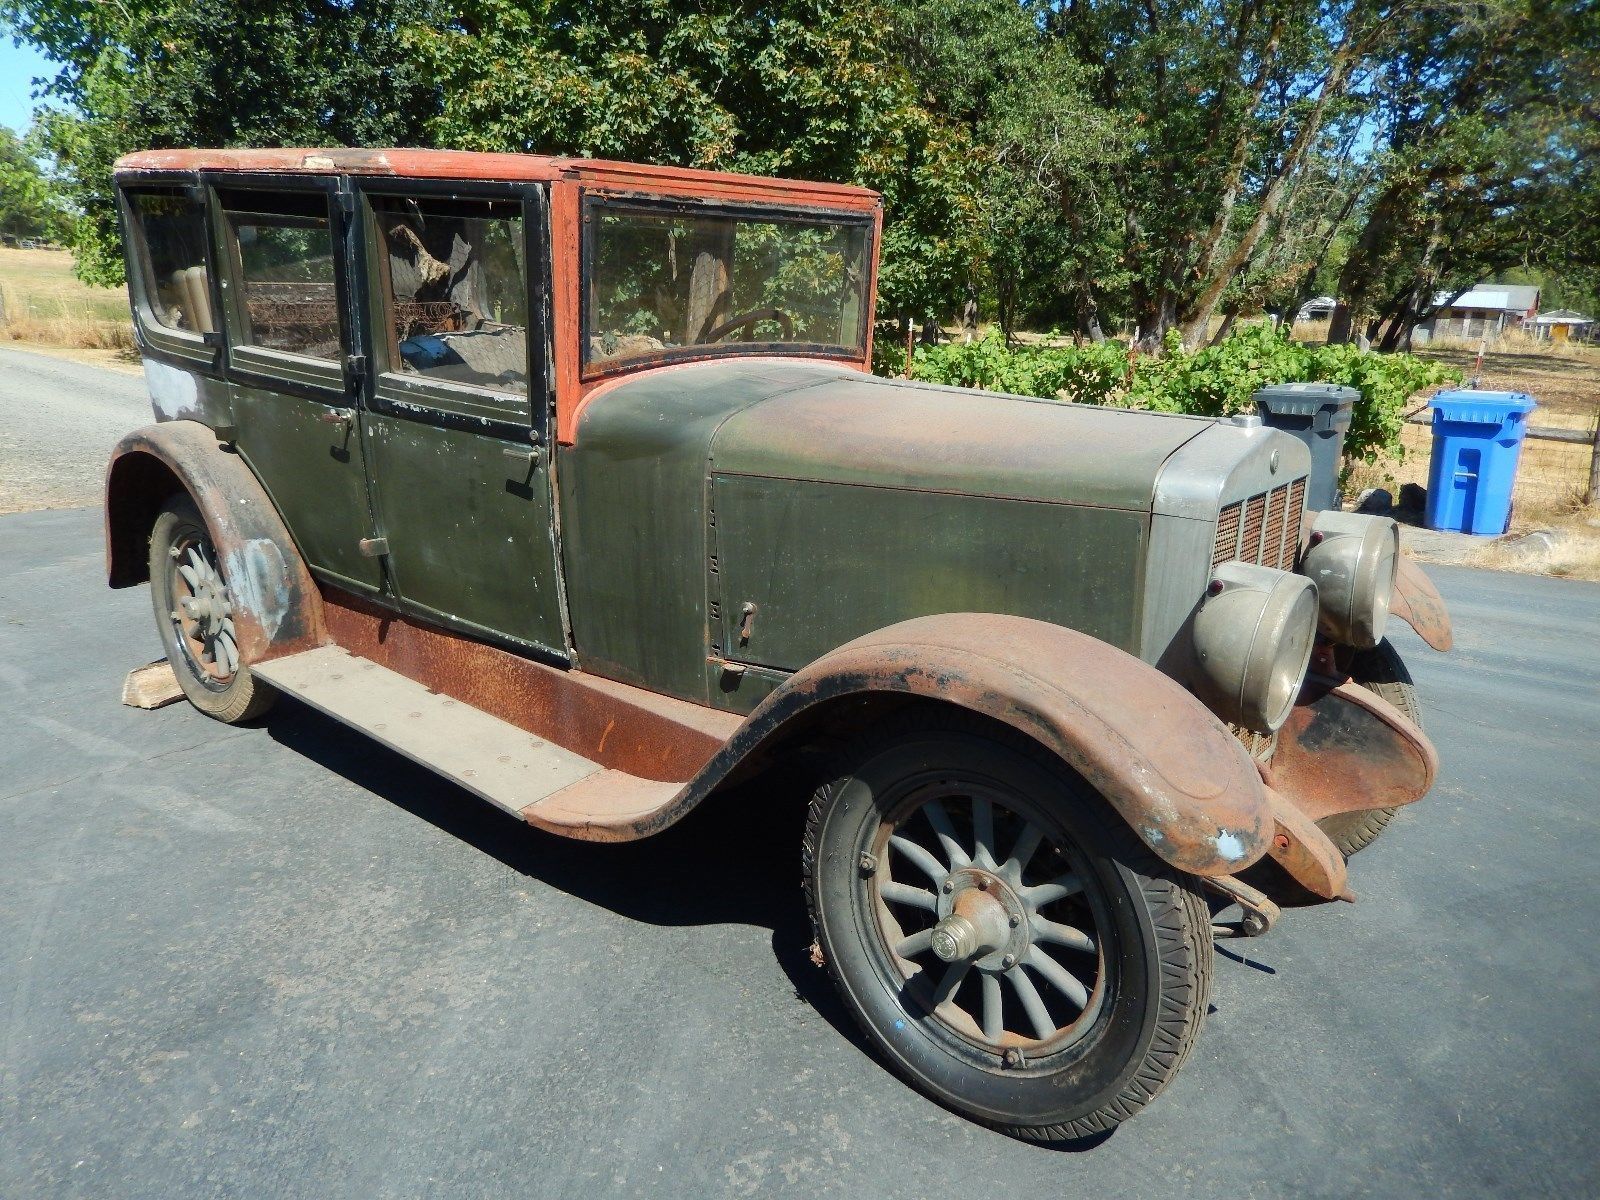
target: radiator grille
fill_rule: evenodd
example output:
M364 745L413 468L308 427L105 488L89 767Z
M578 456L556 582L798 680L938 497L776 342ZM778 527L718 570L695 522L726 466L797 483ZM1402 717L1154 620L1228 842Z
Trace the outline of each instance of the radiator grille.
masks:
M1212 565L1237 560L1291 570L1297 556L1301 514L1304 504L1305 482L1303 478L1223 507L1220 515Z

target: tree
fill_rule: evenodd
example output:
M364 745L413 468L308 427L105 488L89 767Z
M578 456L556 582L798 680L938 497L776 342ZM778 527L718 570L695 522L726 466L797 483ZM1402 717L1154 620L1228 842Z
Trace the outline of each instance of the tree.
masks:
M8 127L0 126L0 234L10 238L40 238L58 240L67 235L71 225L69 215L61 206L48 179L24 142Z
M71 108L40 111L40 143L55 159L64 196L83 213L72 234L77 273L90 283L117 284L123 277L110 170L116 158L135 149L198 146L394 144L419 141L424 122L435 110L436 92L401 50L399 32L410 22L429 19L433 0L259 0L246 6L215 0L121 0L113 5L86 0L0 0L0 19L63 66L45 91Z
M1460 8L1420 10L1412 15L1377 91L1380 172L1339 279L1340 306L1329 341L1347 340L1364 318L1367 336L1387 350L1407 344L1413 327L1436 311L1438 302L1515 265L1561 265L1569 274L1600 268L1595 225L1595 158L1600 149L1595 82L1600 62L1600 13L1586 0L1498 0Z

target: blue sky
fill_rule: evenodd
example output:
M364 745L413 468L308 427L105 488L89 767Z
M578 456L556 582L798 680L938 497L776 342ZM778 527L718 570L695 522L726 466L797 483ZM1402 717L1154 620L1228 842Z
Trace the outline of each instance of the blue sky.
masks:
M31 98L32 78L53 75L53 64L29 45L14 46L8 32L0 28L0 123L20 133L29 124L35 103Z

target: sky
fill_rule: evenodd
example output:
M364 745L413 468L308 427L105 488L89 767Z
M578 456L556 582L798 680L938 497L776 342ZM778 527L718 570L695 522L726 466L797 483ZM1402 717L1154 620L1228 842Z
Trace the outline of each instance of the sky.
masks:
M0 124L8 126L20 134L29 125L35 104L31 98L32 78L53 75L53 64L29 45L14 46L9 35L0 29Z

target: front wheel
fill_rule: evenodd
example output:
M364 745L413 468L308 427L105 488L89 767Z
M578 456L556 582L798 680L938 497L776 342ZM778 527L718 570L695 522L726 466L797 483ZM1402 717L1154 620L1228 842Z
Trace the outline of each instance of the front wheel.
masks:
M204 519L188 495L181 494L168 501L154 522L149 545L149 575L155 616L170 665L186 697L197 709L225 723L237 723L261 715L272 705L276 694L267 684L256 681L240 658L233 617L233 594L224 575L221 561Z
M1194 1044L1207 1007L1213 953L1208 908L1193 882L1156 859L1093 791L1042 750L1005 734L961 729L910 730L859 745L846 755L842 773L814 794L806 834L806 890L820 950L847 1004L895 1069L927 1095L965 1115L1023 1139L1058 1142L1106 1132L1141 1109L1172 1079Z

